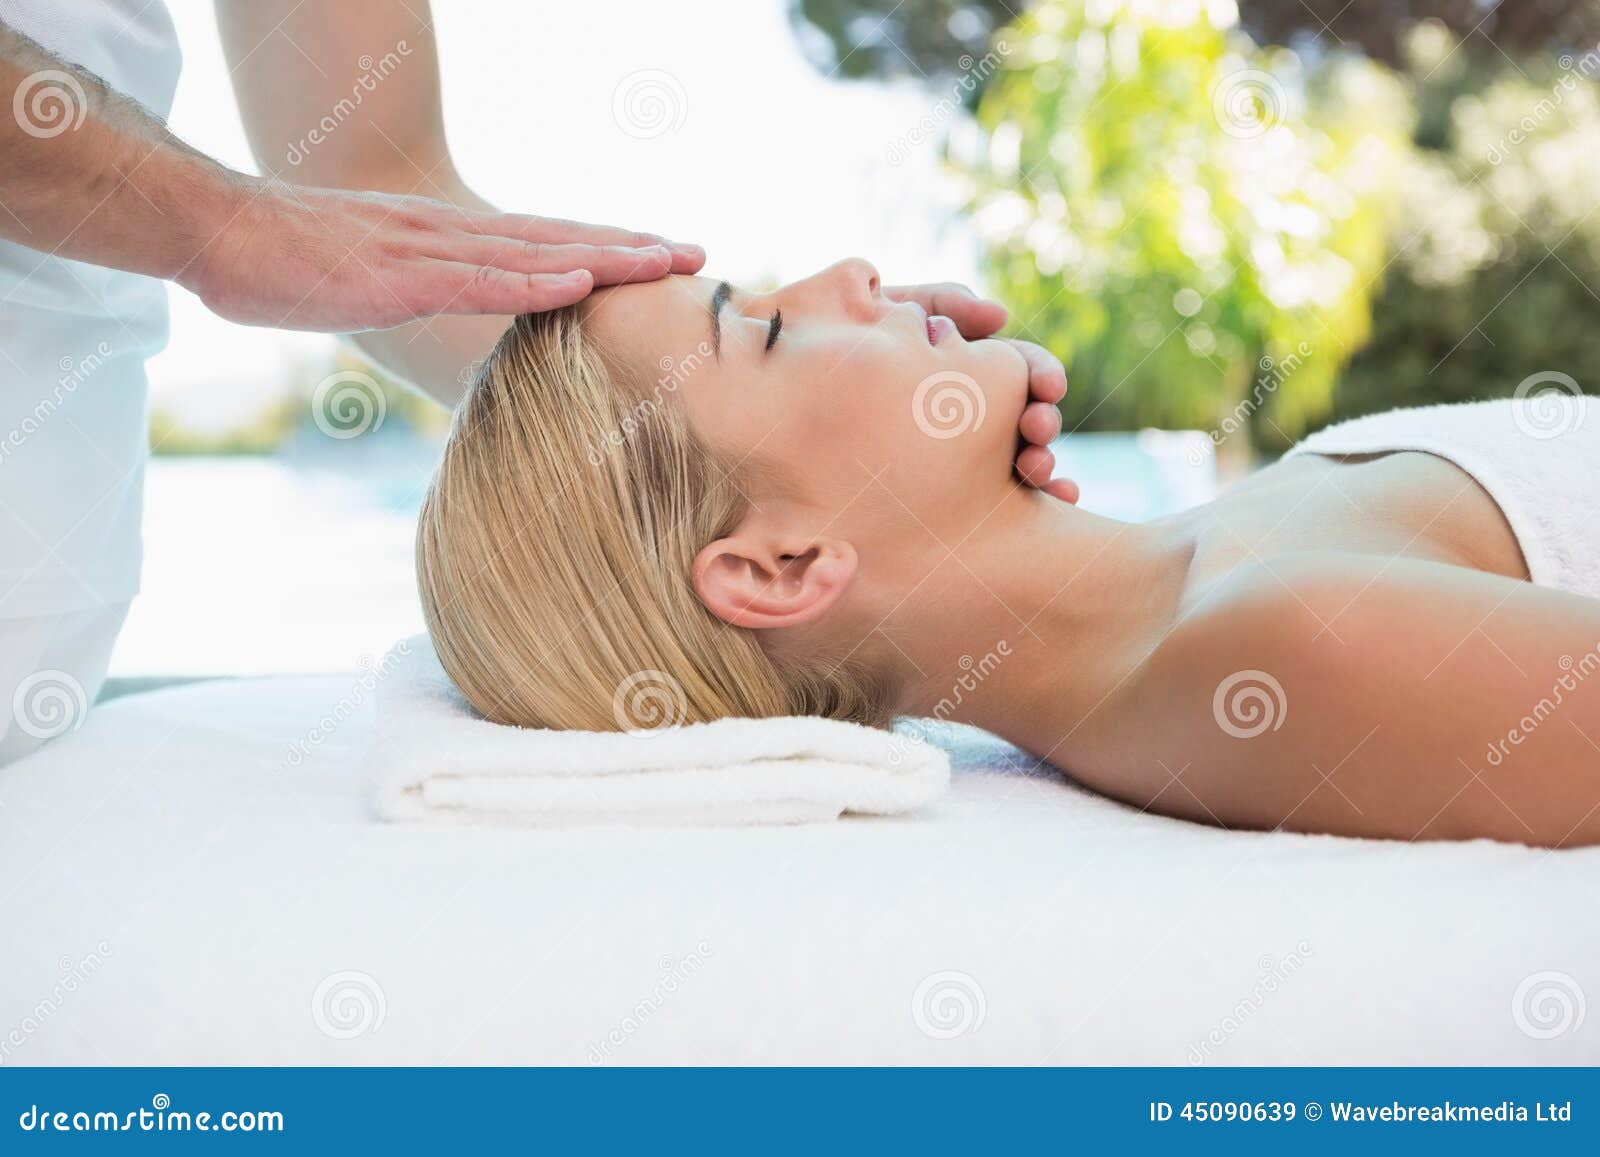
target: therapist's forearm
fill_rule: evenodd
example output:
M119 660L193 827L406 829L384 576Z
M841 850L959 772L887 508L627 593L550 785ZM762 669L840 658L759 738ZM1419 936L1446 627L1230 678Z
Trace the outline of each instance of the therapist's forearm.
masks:
M349 335L349 340L390 375L423 392L449 408L460 400L473 372L511 322L513 315L445 316L434 317L385 330L366 331ZM452 174L431 181L428 195L470 209L494 208ZM354 188L371 188L387 192L407 192L404 182L386 185L384 173L364 175L357 169L339 175L338 181Z
M0 100L10 96L13 116L0 118L0 236L44 253L178 281L222 317L246 324L332 332L384 329L436 314L499 315L558 308L582 300L595 285L651 279L700 267L703 252L632 231L530 215L472 211L431 198L291 185L234 172L181 143L144 109L0 21ZM280 91L294 86L292 73L276 77Z
M343 0L338 4L302 4L295 0L215 0L219 29L249 143L262 172L293 183L426 196L469 210L492 210L459 176L444 133L438 60L431 10L426 0ZM355 345L390 373L447 405L455 404L474 365L481 360L510 322L510 316L436 317L392 329L351 335ZM298 83L285 86L281 78L293 74Z
M473 372L513 319L511 315L442 315L384 330L365 331L347 335L352 344L390 375L451 408L462 396ZM344 170L331 169L316 174L327 185L405 194L412 191L407 182L392 170L366 171L356 165ZM427 184L426 192L429 197L468 209L486 210L494 207L464 184L451 169L448 173L437 171Z
M246 199L240 177L181 143L141 106L104 86L94 75L60 59L0 21L0 94L12 95L14 115L0 117L0 237L43 252L158 277L181 280Z

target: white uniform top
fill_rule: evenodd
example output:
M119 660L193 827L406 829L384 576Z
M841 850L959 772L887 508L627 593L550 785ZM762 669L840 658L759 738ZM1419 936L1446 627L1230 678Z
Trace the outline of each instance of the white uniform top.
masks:
M49 615L127 601L139 587L142 482L147 443L145 359L162 348L167 340L167 292L161 281L61 258L0 240L0 619ZM164 120L169 114L182 60L171 16L160 0L0 0L0 19L57 55L87 69ZM28 77L16 93L0 93L25 129L48 140L70 134L84 106L71 75L52 70Z

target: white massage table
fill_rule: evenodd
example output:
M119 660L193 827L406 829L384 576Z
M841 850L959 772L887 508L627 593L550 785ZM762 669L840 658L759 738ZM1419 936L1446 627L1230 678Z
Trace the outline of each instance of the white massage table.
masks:
M1555 854L1488 843L1416 846L1282 835L1232 834L1138 813L1024 769L1000 746L963 746L953 792L928 814L782 829L534 831L386 826L370 818L360 764L372 707L363 702L295 767L288 753L359 696L352 677L207 683L118 700L95 710L81 730L0 774L0 1053L3 1064L845 1062L1075 1064L1600 1063L1600 945L1600 849Z

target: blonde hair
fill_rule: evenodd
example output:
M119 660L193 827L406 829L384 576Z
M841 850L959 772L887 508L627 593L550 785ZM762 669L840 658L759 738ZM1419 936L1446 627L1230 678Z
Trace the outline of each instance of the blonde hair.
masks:
M445 671L472 705L489 720L530 727L616 731L733 716L819 715L886 727L890 714L885 689L859 666L822 654L770 656L752 632L725 624L701 604L690 582L691 563L702 546L733 531L747 508L738 483L693 436L669 386L622 382L585 330L581 306L518 317L488 357L460 406L418 521L417 571L426 624Z

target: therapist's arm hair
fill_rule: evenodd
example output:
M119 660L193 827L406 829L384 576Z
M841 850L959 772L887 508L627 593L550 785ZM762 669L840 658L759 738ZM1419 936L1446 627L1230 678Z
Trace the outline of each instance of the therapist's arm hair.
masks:
M245 199L237 176L184 144L138 104L109 88L94 74L60 58L0 20L0 94L10 98L12 114L0 118L0 237L42 252L163 278L182 280Z
M339 3L302 4L291 0L214 0L217 19L247 137L261 172L294 183L427 196L465 209L490 210L494 207L468 187L457 170L444 133L435 35L428 0L343 0ZM436 317L388 330L352 335L358 347L390 373L449 406L459 401L469 376L511 321L509 316Z
M176 139L157 118L95 77L0 22L0 100L10 95L13 115L0 120L0 235L41 252L179 281L222 317L246 324L334 332L382 329L440 313L477 315L536 312L575 303L599 285L698 270L704 255L695 247L669 246L659 238L603 226L517 214L475 211L430 198L303 186L233 172ZM302 60L295 73L282 75L278 92L291 91L312 66Z

